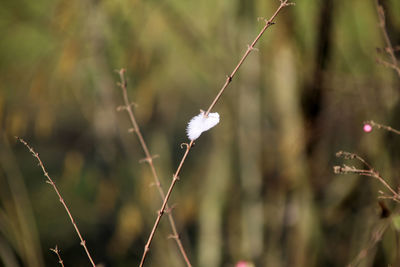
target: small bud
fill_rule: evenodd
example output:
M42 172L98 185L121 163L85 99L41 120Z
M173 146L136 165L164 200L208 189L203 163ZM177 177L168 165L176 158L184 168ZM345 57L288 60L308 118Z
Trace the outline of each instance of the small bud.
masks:
M240 261L236 263L235 267L254 267L254 264L250 262L244 261Z
M364 132L368 133L372 131L372 127L371 124L365 123L367 124L364 124L363 128Z

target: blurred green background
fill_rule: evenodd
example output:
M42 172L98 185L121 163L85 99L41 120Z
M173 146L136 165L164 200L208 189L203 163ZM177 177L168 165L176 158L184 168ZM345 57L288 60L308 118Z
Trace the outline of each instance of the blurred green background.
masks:
M139 162L144 156L136 136L128 131L131 126L126 114L115 110L123 102L115 70L126 67L129 96L137 105L134 112L152 154L158 155L155 165L166 190L183 153L180 144L187 141L185 134L186 123L202 109L206 109L263 24L257 17L270 17L279 5L279 0L162 1L118 0L25 0L9 1L0 2L0 262L5 266L57 266L57 258L49 249L58 244L65 266L91 266L72 226L53 189L48 185L36 161L23 145L16 142L14 136L21 136L36 149L71 210L96 263L106 266L130 266L138 264L161 202L148 166ZM371 119L400 129L399 78L394 71L376 63L376 57L387 59L386 54L377 52L376 48L385 46L378 24L375 2L371 0L302 0L282 11L257 45L258 51L251 54L213 111L220 112L221 124L199 137L186 162L169 203L175 207L173 211L183 243L194 266L234 266L236 262L244 260L258 266L344 266L353 261L361 250L369 248L358 266L400 266L399 229L391 218L381 220L378 202L379 190L385 190L376 180L352 175L333 175L332 166L343 162L335 157L336 150L347 150L363 156L396 188L400 171L400 137L378 130L368 134L362 132L362 121ZM185 266L175 242L169 238L170 230L167 219L163 218L152 245L146 266ZM400 44L400 0L383 1L387 17L387 29L393 44ZM379 229L386 229L381 242L369 242ZM396 204L385 200L389 209L395 212Z

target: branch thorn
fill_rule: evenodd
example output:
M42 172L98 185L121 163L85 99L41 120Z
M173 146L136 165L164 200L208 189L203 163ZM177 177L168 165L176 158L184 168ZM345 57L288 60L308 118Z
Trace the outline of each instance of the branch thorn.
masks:
M159 155L157 154L153 156L152 156L149 158L147 158L147 157L140 160L139 159L139 163L143 163L147 162L149 163L153 161L153 159L155 159L159 157Z
M118 112L125 110L126 110L126 106L120 105L122 106L118 106L116 109L117 113Z
M248 50L253 51L254 51L258 52L259 50L259 49L254 47L250 45L247 45L248 49Z
M150 183L149 187L155 186L159 187L160 186L160 182L153 182L151 183Z
M167 209L167 207L164 211L167 213L170 213L176 206L176 204L173 204L172 206Z
M179 239L179 235L175 235L171 234L168 236L168 239L173 239L178 240Z

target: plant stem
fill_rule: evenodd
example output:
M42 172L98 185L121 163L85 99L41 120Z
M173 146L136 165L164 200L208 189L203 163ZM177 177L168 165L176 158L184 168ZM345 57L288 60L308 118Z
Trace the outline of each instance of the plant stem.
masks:
M248 48L230 75L226 79L224 84L214 99L204 115L207 116L216 104L229 84L230 84L234 76L241 66L256 44L268 27L274 24L273 21L280 11L285 7L291 5L295 5L287 0L280 0L280 5L274 13L269 20L265 20L265 25L259 33L252 43ZM178 176L185 161L194 143L193 139L189 144L183 144L186 145L186 150L176 171L174 175L166 196L164 200L161 208L158 213L158 215L152 229L147 242L144 248L144 252L139 266L143 266L151 244L160 221L163 214L164 214L167 203L174 187L178 179Z
M400 135L400 131L391 127L391 126L384 125L379 123L373 122L375 121L369 120L371 121L365 121L364 124L369 124L373 127L375 127L379 129L383 129L387 131L392 132L398 135Z
M194 142L193 140L188 144L183 144L186 145L186 150L176 171L173 177L172 181L165 197L162 205L160 210L159 210L157 218L154 224L151 232L147 242L144 249L144 253L141 260L140 266L143 266L145 259L150 247L152 241L162 216L164 214L166 206L175 184L179 178L179 174L188 154Z
M248 48L242 57L237 65L229 76L228 75L224 84L215 98L207 110L205 114L205 116L207 116L213 108L218 101L228 85L230 84L232 80L236 73L250 53L254 50L254 47L263 34L266 30L268 28L275 23L273 21L278 14L281 10L283 8L289 5L293 5L295 3L289 3L288 0L283 1L281 0L281 4L269 20L265 20L265 25L254 40L251 45L248 46Z
M150 153L146 143L143 137L136 119L132 110L132 106L129 100L127 92L127 82L125 78L126 69L122 69L118 71L121 81L119 85L122 90L124 102L124 108L128 114L134 131L138 138L142 148L145 154L145 161L149 164L154 180L155 184L157 188L162 201L165 199L165 194L161 184L153 162L154 157ZM183 246L177 230L175 221L171 212L168 212L168 216L174 238L184 259L187 266L192 266L190 262L186 252ZM170 210L169 206L166 204L166 210Z
M62 267L64 267L64 264L62 259L60 255L60 249L59 251L57 244L53 250L53 248L49 249L56 254L58 258L59 262Z
M40 158L38 153L36 153L32 147L24 140L22 138L16 137L19 141L27 147L32 154L37 160L46 178L46 183L50 184L53 188L59 198L59 200L62 204L67 213L76 232L77 233L80 240L80 244L84 249L93 267L95 267L96 266L90 254L86 245L86 241L83 239L81 234L75 222L69 209L59 191L53 180L51 178L45 168Z
M398 76L400 77L400 68L398 62L394 53L394 50L390 39L386 29L385 14L383 7L380 5L379 0L376 0L376 5L378 14L379 24L380 27L387 47L383 51L387 51L390 56L392 63L387 62L383 59L379 59L379 62L383 63L386 66L391 68L395 70Z

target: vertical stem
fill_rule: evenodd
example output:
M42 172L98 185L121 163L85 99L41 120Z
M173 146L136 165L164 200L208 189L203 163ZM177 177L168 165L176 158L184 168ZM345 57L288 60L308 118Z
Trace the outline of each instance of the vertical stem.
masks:
M124 108L127 112L129 116L133 129L137 136L144 152L146 157L145 159L149 166L154 179L155 184L157 188L162 201L165 199L165 194L160 182L157 172L153 163L153 158L150 153L146 143L143 137L131 107L132 106L129 100L127 92L127 82L125 78L125 69L122 69L117 72L119 73L121 82L119 84L122 90L124 102ZM191 266L189 259L185 250L183 246L177 230L175 221L171 212L168 212L168 217L174 238L184 259L187 266ZM165 209L170 210L168 204Z
M400 68L398 62L394 53L394 50L390 39L386 29L385 13L383 7L380 5L379 0L376 0L376 3L379 21L379 25L380 27L387 47L385 47L384 51L388 52L390 56L392 62L391 66L397 73L400 78Z
M183 144L186 145L186 150L176 171L174 175L171 183L164 200L160 210L159 210L157 218L154 224L151 232L147 242L145 246L143 255L141 261L140 266L143 266L146 256L149 250L150 246L155 234L157 228L161 219L161 218L165 211L166 206L172 192L173 188L175 184L179 178L179 174L188 154L190 150L193 145L194 141L193 140L188 144Z
M274 24L273 21L283 7L290 5L292 4L287 2L289 1L287 0L283 1L282 0L280 5L273 15L272 15L270 19L265 21L265 25L259 33L252 43L248 48L232 72L226 79L225 83L224 84L215 98L207 110L205 114L205 116L207 116L213 108L227 87L231 82L236 73L239 69L247 57L254 49L254 47L263 34L266 30L268 28L272 25Z
M286 0L280 0L280 5L272 16L269 20L265 20L265 25L253 41L244 54L230 75L226 79L224 84L214 99L204 115L206 117L210 112L216 104L229 84L236 73L247 57L254 48L254 47L257 42L261 37L268 27L272 25L275 18L282 9L282 8L293 4ZM164 214L167 203L172 192L173 188L177 182L179 173L194 142L193 139L190 144L186 144L186 150L178 167L174 175L166 196L157 217L147 242L145 246L144 251L140 265L143 266L146 257L148 252L155 233L160 221L163 214Z

